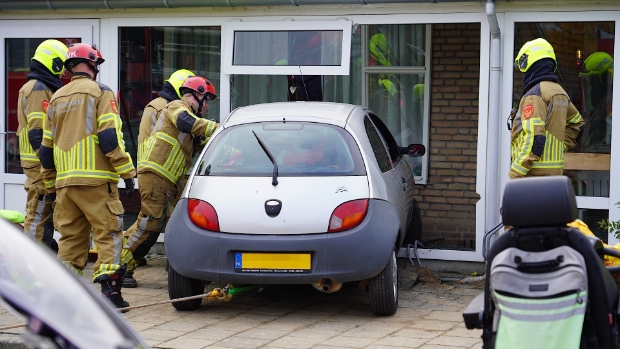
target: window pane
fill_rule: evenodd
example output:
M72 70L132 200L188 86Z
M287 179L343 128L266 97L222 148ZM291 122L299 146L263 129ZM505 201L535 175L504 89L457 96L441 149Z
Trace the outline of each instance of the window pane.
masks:
M271 31L267 32L247 31L239 31L235 32L233 59L233 65L256 65L271 66L275 65L294 66L300 65L307 66L339 66L341 62L343 32L338 30L331 30L327 31Z
M426 63L425 58L426 36L426 25L422 24L411 25L369 25L369 44L368 49L370 66L403 66L424 67Z
M391 170L390 159L383 142L379 134L372 123L367 116L364 121L365 128L374 154L378 164L382 172L386 172Z
M23 84L27 83L27 76L30 72L30 65L31 59L38 45L49 38L17 38L5 40L6 63L7 62L5 73L7 83L5 91L6 109L6 118L5 122L7 134L5 138L6 154L5 173L23 173L20 160L20 155L18 137L16 133L18 126L18 121L17 110L19 91ZM79 43L81 40L77 38L55 38L68 46L74 43ZM61 76L64 85L70 81L71 76L65 71Z
M278 176L284 177L291 176L339 176L364 175L365 172L360 152L355 141L349 133L340 127L310 123L289 122L285 123L267 123L237 126L224 131L210 145L205 155L202 166L204 170L198 172L212 176L272 176L274 166L254 135L253 130L266 146L276 160L278 167Z
M397 144L392 135L380 118L373 114L370 114L369 116L374 124L379 133L380 133L388 148L392 163L395 164L400 160L401 154L400 150Z
M142 112L145 106L152 100L158 97L164 83L174 71L181 69L188 69L198 75L208 78L214 85L217 93L220 87L221 33L221 27L126 27L119 29L121 46L119 52L120 78L120 115L122 119L126 146L135 163L136 160L137 140ZM210 119L219 120L219 98L209 102L209 108L203 113L203 117Z
M281 75L231 75L231 111L238 107L269 102L298 101L308 100L347 103L359 105L362 101L361 86L361 37L359 26L352 35L350 74L343 76L327 75L323 76Z
M589 229L600 239L605 243L608 243L608 234L607 230L601 229L598 223L609 218L609 210L583 209L579 209L578 212L580 220L587 224Z
M218 94L220 86L221 36L221 27L125 27L119 29L120 42L119 55L119 66L120 116L123 122L123 128L125 145L135 164L137 160L138 134L143 109L151 100L155 99L172 73L180 69L188 69L197 75L206 77L212 82ZM131 198L121 197L125 211L125 228L129 227L135 220L140 209L140 196L135 193ZM210 101L208 109L204 111L202 117L219 121L220 98Z
M391 132L399 146L405 146L415 143L423 144L424 124L424 74L369 74L369 106L381 119ZM422 164L427 155L423 157L411 158L415 176L421 176Z
M567 150L564 164L565 174L573 181L577 195L604 197L609 197L611 131L612 123L612 99L613 83L612 78L615 22L547 22L543 23L515 23L515 37L514 58L524 43L539 37L545 38L554 48L557 61L557 69L555 74L586 122L583 131L574 149ZM514 106L518 105L523 85L523 74L515 68L514 83Z

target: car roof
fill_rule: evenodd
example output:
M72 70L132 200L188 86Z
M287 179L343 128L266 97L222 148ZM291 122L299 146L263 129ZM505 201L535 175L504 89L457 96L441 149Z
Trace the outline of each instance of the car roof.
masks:
M363 107L356 105L327 102L278 102L252 105L235 109L222 123L224 128L236 125L249 123L269 121L281 121L285 119L288 121L301 121L326 123L344 127L352 113L357 109L361 111Z

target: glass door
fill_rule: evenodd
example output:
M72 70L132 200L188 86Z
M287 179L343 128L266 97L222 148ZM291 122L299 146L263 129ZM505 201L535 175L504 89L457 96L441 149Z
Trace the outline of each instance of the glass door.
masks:
M543 37L554 46L557 62L556 76L585 120L585 124L574 148L565 151L564 175L568 176L573 183L576 195L578 196L579 216L600 239L608 243L608 232L599 226L599 222L609 217L611 137L611 120L613 96L613 64L615 29L615 21L601 21L585 22L576 21L572 22L515 22L514 57L524 43L537 37ZM516 106L522 83L522 74L514 73L514 93Z
M18 127L17 108L17 102L20 88L27 80L27 76L30 71L30 60L39 44L46 39L56 39L68 45L75 43L84 42L93 43L93 30L98 24L97 20L90 24L80 21L73 25L67 23L71 21L63 21L61 26L58 21L0 21L0 60L2 68L0 72L0 79L3 85L2 97L0 97L0 162L2 166L0 173L0 208L24 211L26 202L26 193L23 187L26 177L20 164L18 141L16 131ZM70 75L63 73L62 80L65 85L70 79Z
M620 145L618 138L620 129L612 126L612 110L618 109L619 91L613 87L614 74L617 80L618 72L613 70L614 57L618 56L620 48L617 43L618 12L583 11L585 12L513 13L506 14L505 38L504 45L509 48L503 59L504 73L502 106L504 116L516 104L522 92L523 76L518 70L511 69L515 55L525 42L540 37L544 38L554 47L557 63L555 74L584 119L585 124L574 148L565 150L564 175L571 179L577 196L578 215L600 239L612 245L618 242L618 238L600 227L599 223L606 219L617 221L620 216L620 209L614 204L620 200L618 161ZM505 163L509 163L510 133L504 129L502 137L502 152ZM502 177L507 178L508 165L504 167Z

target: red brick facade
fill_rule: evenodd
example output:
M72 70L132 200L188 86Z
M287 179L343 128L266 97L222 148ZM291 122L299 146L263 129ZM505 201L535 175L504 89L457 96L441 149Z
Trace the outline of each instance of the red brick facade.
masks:
M481 29L479 23L465 23L461 24L433 24L430 111L429 177L427 185L419 185L415 195L421 210L423 226L422 240L426 241L437 238L444 238L427 247L449 247L456 246L470 248L475 247L476 220L476 203L479 199L476 188L478 112L480 63L480 35Z

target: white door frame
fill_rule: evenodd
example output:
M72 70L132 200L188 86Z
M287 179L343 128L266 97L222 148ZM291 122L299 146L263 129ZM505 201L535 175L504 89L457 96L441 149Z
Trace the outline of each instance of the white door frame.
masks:
M6 74L5 70L6 64L5 39L12 38L81 38L82 42L98 44L99 32L99 20L0 20L0 68L0 82L6 87ZM15 203L26 202L26 192L22 190L23 198L7 197L6 186L23 185L26 179L25 174L14 174L5 172L6 164L6 151L5 147L6 117L5 113L6 107L5 93L4 91L0 101L0 137L0 167L1 165L0 176L0 209L10 208L24 212L25 205ZM9 194L14 194L11 190Z
M503 59L503 78L501 112L500 117L504 116L503 120L509 115L512 103L513 81L513 62L512 47L514 47L514 28L516 22L600 22L604 21L615 22L615 28L614 57L620 57L620 42L618 35L620 11L583 11L579 12L509 12L505 14L504 46L506 50ZM609 210L609 220L620 220L620 209L613 204L620 201L620 177L612 174L620 172L620 126L612 127L612 136L610 170L610 198L578 196L577 201L578 208ZM500 198L503 194L503 189L508 181L508 177L510 158L510 135L508 131L500 133L500 151L501 155L500 168L501 191ZM614 88L612 110L620 110L620 88ZM609 233L608 239L609 245L615 245L619 240ZM614 81L620 81L620 70L616 69L614 73Z

